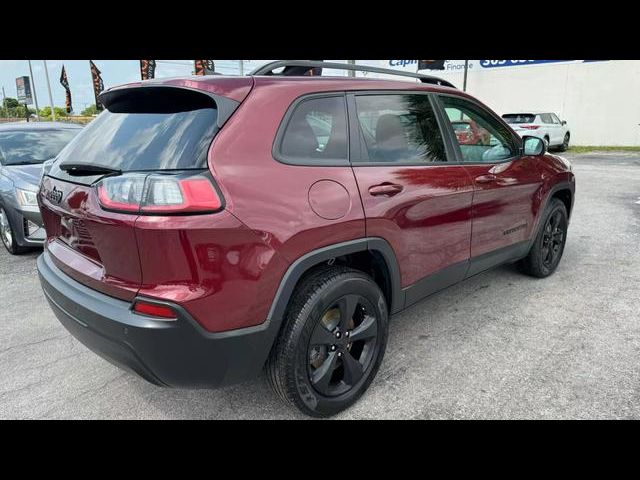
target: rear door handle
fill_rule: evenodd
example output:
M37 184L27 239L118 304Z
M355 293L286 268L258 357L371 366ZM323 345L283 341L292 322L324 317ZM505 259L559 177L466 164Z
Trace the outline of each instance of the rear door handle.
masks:
M370 195L375 196L393 196L399 193L403 190L403 186L396 184L384 183L379 185L371 186L368 191L369 191Z
M476 183L484 184L494 182L497 178L497 176L492 174L488 174L486 175L482 175L475 178Z

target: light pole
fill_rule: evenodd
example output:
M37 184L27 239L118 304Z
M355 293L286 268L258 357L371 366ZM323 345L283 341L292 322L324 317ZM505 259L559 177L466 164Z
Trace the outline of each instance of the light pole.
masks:
M463 87L463 91L467 92L466 91L467 85L467 76L468 72L469 60L465 60L464 74Z
M49 98L51 111L52 121L55 121L55 117L54 104L53 102L51 90L49 78L47 64L46 60L43 60L46 79L47 83L48 91Z
M353 77L357 76L356 75L356 72L353 70L349 70L348 72L348 76ZM356 61L354 60L347 60L347 63L353 65L357 64L356 63Z
M33 93L36 110L36 117L39 122L40 119L39 114L39 110L37 96L35 84L32 68L31 60L28 60L29 68L31 79L31 85Z

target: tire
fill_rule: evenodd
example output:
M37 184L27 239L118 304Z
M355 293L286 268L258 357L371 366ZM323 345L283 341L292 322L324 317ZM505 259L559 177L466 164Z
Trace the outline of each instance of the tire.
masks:
M266 365L267 378L274 391L286 403L297 408L305 414L316 417L329 417L353 405L367 389L378 371L386 347L388 331L388 310L384 295L373 279L360 271L339 266L322 268L308 275L299 285L293 295L285 319L284 326L272 350ZM358 334L358 340L352 340Z
M29 249L19 246L17 243L15 235L8 216L4 208L0 207L0 239L8 252L13 255L17 255L23 253Z
M521 260L518 265L522 272L531 276L539 278L544 278L549 276L554 273L562 257L567 236L568 218L566 207L563 202L556 198L553 198L545 210L541 222L540 227L528 256Z
M560 152L564 152L568 150L569 146L570 138L570 133L566 133L564 137L564 140L562 144L560 145L559 150Z
M549 136L544 136L543 140L546 142L547 148L548 150L551 146L550 144L550 140Z

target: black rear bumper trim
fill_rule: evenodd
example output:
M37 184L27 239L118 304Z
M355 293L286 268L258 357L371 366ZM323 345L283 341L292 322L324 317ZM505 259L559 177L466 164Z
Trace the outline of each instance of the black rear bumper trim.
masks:
M131 309L131 303L111 297L91 289L70 278L56 267L46 251L38 257L37 263L41 284L47 299L57 318L68 331L88 348L117 366L136 373L154 384L182 388L209 388L241 381L258 375L262 369L277 333L274 322L231 332L213 333L207 332L181 307L167 302L178 312L178 319L174 321L157 320L135 314Z

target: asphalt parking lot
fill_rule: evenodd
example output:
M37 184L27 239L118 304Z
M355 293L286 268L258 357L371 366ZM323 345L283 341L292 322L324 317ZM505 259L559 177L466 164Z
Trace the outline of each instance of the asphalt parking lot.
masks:
M410 419L462 418L469 419L522 418L541 419L640 418L640 155L591 154L567 157L573 161L577 182L577 198L563 259L555 275L542 281L521 275L510 265L475 277L419 303L392 320L386 356L376 379L359 403L336 418L371 419L387 418ZM305 418L280 403L263 378L213 391L180 391L156 387L107 363L71 337L55 318L41 292L35 266L36 252L13 258L0 247L0 418L15 418L231 419Z

